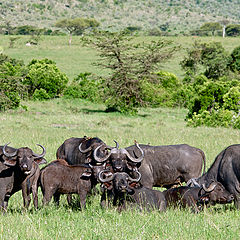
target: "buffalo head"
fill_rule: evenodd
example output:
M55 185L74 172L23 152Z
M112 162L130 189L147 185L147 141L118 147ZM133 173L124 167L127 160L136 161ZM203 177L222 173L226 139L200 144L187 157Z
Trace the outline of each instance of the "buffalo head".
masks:
M2 150L3 152L3 156L4 164L11 167L14 166L18 165L22 172L27 175L30 174L32 167L32 165L33 161L39 164L44 164L47 162L46 161L43 157L45 156L46 152L45 148L42 145L38 144L37 145L41 147L43 150L41 154L37 154L33 152L30 148L26 147L24 147L16 149L11 148L11 151L10 151L6 148L10 143L4 145Z
M133 189L132 184L135 184L139 182L141 178L141 176L140 172L136 171L136 172L138 176L135 178L130 177L127 173L123 172L117 172L112 174L112 173L106 170L102 171L101 171L99 175L99 181L104 184L107 189L109 190L113 189L115 193L119 194L122 193L129 192L129 193L133 192Z
M212 205L217 204L215 203L223 204L230 203L234 200L234 196L228 192L220 182L213 181L207 188L204 183L202 186L202 188L199 193L199 203L205 203L205 204L209 203Z
M94 158L99 162L104 162L108 160L112 166L114 172L122 172L128 170L126 169L132 170L135 168L136 170L136 164L141 163L144 157L144 153L142 149L139 147L138 143L135 143L137 148L140 150L141 154L141 156L137 158L130 155L128 151L124 148L123 149L119 149L119 145L115 140L116 146L117 147L111 148L111 149L109 153L103 158L99 157L98 152L101 146L97 147L94 152Z

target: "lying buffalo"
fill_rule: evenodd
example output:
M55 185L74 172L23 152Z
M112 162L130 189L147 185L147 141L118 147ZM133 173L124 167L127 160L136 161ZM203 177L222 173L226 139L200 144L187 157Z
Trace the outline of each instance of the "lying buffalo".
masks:
M59 205L60 194L70 194L75 193L79 194L81 207L85 207L86 199L87 195L91 192L91 190L97 183L97 178L99 168L90 168L87 164L77 165L68 165L65 160L59 159L52 162L45 167L41 169L40 179L39 181L43 195L43 205L49 203L53 195L54 197L54 201ZM95 173L93 169L97 170Z
M182 182L186 182L190 179L201 175L202 167L204 164L204 173L205 171L205 155L203 151L197 148L190 146L186 144L176 145L156 146L144 145L140 144L139 146L142 150L144 154L144 157L141 164L132 164L134 163L129 161L127 165L123 160L122 163L127 169L130 164L130 170L137 166L142 176L141 180L141 184L147 188L158 187L164 187L169 188L173 186ZM134 145L126 148L127 152L132 156L141 156L143 155L141 151Z
M194 180L197 180L195 181L189 181L190 185L195 185L197 184L193 182L196 182L201 185L204 184L209 184L209 182L214 181L212 180L217 181L221 183L225 187L227 191L234 195L234 200L236 208L240 208L240 144L236 144L228 147L218 154L213 163L207 172L202 176Z
M194 212L199 212L203 205L213 205L217 203L223 204L230 203L232 202L234 198L232 194L231 194L223 187L221 183L217 182L212 182L207 188L204 184L200 187L201 186L190 187L186 186L182 186L177 188L172 188L164 191L163 193L165 197L167 202L167 206L180 207L186 208L187 207L191 207Z
M150 189L140 186L137 187L136 183L140 182L141 174L136 170L137 178L130 177L127 173L123 172L117 172L109 176L103 176L107 173L106 169L99 174L99 181L105 185L107 189L111 191L113 195L112 202L113 200L113 206L117 206L119 211L128 207L132 206L140 209L164 211L166 208L166 201L163 193L159 191Z
M22 190L22 192L24 203L24 207L28 207L30 202L30 194L32 191L34 203L34 205L36 208L38 204L37 187L37 182L39 175L40 170L38 164L46 163L46 160L43 158L46 152L43 146L38 144L43 150L42 154L37 154L33 152L30 148L26 147L19 148L17 149L7 146L8 144L3 145L5 146L0 146L0 208L5 211L7 208L9 198L17 191Z

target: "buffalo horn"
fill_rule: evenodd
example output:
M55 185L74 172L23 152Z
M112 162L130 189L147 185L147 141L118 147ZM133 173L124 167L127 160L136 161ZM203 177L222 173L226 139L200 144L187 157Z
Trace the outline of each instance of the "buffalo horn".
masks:
M117 141L115 140L113 141L116 143L116 147L114 148L119 149L119 145Z
M3 154L7 157L13 157L17 155L17 153L18 149L15 149L17 150L12 153L7 153L5 149L7 145L11 144L10 143L10 142L6 144L5 144L3 148Z
M89 152L92 148L92 146L89 147L83 150L82 147L82 142L79 146L79 150L81 153L85 153Z
M134 179L129 176L129 180L132 182L139 182L141 178L141 173L138 171L135 172L139 175L138 176L136 179Z
M94 159L98 162L104 162L110 157L111 153L112 152L108 153L108 155L102 158L98 157L97 154L98 150L104 145L102 144L98 146L94 151L93 155Z
M213 191L217 184L216 182L212 182L208 188L207 188L204 183L202 186L204 191L209 192Z
M141 154L142 155L138 158L135 158L130 155L128 151L124 149L124 152L131 161L135 163L139 163L143 160L144 156L144 152L143 151L140 147L138 143L135 144L138 149L140 150Z
M113 180L114 176L114 174L109 177L108 177L104 179L102 178L102 174L106 172L110 172L107 170L102 170L98 175L99 181L102 183L109 182Z
M40 158L44 157L46 153L46 149L40 144L35 144L39 146L43 149L43 152L41 154L37 154L33 152L34 159L35 158Z

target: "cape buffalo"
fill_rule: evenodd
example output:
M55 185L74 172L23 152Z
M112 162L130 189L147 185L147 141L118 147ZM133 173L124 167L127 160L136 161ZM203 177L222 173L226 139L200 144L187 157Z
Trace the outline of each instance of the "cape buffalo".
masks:
M207 172L202 176L192 181L191 180L188 182L193 184L191 185L195 185L194 182L196 182L201 185L204 184L209 184L209 182L214 181L212 180L217 181L221 183L225 187L227 191L234 195L234 201L235 205L239 210L240 206L240 144L237 144L229 146L228 147L219 153L215 159L215 160Z
M85 207L86 199L87 194L89 194L91 190L97 183L96 175L98 175L99 168L90 168L87 164L77 165L68 165L65 160L59 159L52 162L43 168L41 170L40 177L40 181L39 181L43 195L43 205L49 203L53 195L54 197L54 201L59 205L60 194L69 194L76 193L80 196L80 200L81 208ZM95 173L93 169L98 170Z
M202 205L213 205L217 203L223 204L230 203L232 202L234 198L232 194L231 194L223 187L221 183L213 181L207 188L204 184L200 187L201 186L190 187L186 186L182 186L177 188L173 188L163 191L163 193L165 196L167 202L167 206L181 207L185 208L186 207L191 207L194 212L199 212L200 208L201 210Z
M9 198L16 192L22 189L22 193L24 202L24 207L28 207L30 200L30 193L33 192L34 206L37 207L37 181L39 174L39 169L38 164L46 163L46 160L43 158L46 152L44 147L42 145L38 144L43 150L42 154L37 154L33 152L30 148L26 147L19 148L17 149L7 146L8 144L3 145L5 146L0 146L0 206L1 210L6 210L7 208Z
M86 163L92 163L90 164L95 165L99 164L94 157L93 153L96 148L99 147L99 152L98 150L99 157L105 157L108 153L108 149L111 147L109 147L100 139L96 137L92 138L82 137L84 138L76 138L72 137L64 141L64 142L58 149L56 155L57 159L64 159L71 165L76 165Z
M118 206L118 210L120 211L127 208L132 206L140 209L164 211L166 208L166 201L163 193L159 191L151 189L146 188L142 186L137 187L136 183L140 182L141 174L136 170L137 178L130 177L127 173L123 172L117 172L113 174L109 177L110 176L103 178L105 171L102 171L99 175L99 181L105 185L107 189L112 191L113 195L113 206Z
M156 146L144 145L140 144L139 147L143 150L144 156L143 161L139 165L134 164L139 167L139 171L142 176L140 183L144 186L148 188L157 187L164 187L169 188L173 186L182 182L186 182L190 179L201 175L202 167L204 164L204 168L203 172L205 172L205 155L203 151L197 148L190 146L186 144L176 145ZM141 156L142 154L139 150L134 144L133 146L127 147L126 150L133 156ZM128 165L134 166L132 162L129 162Z

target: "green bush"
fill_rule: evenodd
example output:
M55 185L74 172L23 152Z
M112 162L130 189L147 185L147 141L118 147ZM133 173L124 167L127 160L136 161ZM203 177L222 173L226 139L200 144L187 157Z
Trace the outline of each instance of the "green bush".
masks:
M184 96L182 88L182 85L178 78L173 74L168 72L162 71L160 71L156 73L157 77L155 83L144 80L141 81L141 91L143 96L142 98L146 105L153 107L162 106L172 107L177 106L182 106L184 101Z
M44 89L49 97L50 98L52 98L60 96L67 84L68 80L67 76L58 69L56 65L52 60L46 59L40 60L36 60L34 59L29 63L28 68L28 73L26 78L24 82L28 87L28 91L31 97L34 93L37 90Z
M235 48L231 54L232 59L230 65L231 70L234 71L240 72L240 46L239 46Z
M93 102L97 102L101 101L100 86L100 82L95 80L89 79L88 77L92 74L90 73L80 73L65 90L63 95L69 98L78 98L85 99L89 100Z
M25 67L22 61L19 61L2 54L0 54L0 111L4 111L8 109L13 109L19 107L21 99L22 98L26 97L25 90L25 86L21 83L25 76L26 72L26 71Z
M233 111L228 110L224 109L214 109L210 112L208 111L204 111L199 114L194 113L192 118L187 120L187 125L189 126L193 126L195 127L203 125L210 127L215 127L219 126L220 127L228 127L239 128L240 130L240 116L236 115L237 114Z
M42 89L36 89L33 94L32 98L35 100L37 100L41 101L49 99L50 97L46 91L47 90L40 88Z

